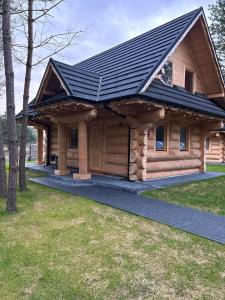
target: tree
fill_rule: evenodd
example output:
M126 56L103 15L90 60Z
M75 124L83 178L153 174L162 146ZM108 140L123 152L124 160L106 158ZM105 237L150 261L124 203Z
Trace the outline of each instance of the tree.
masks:
M30 85L32 68L36 66L55 54L59 53L66 48L73 45L74 39L82 32L69 30L62 33L50 34L45 29L45 25L50 16L50 11L55 8L64 1L60 0L45 0L47 1L39 0L35 1L35 8L33 0L28 0L28 8L23 1L19 1L18 9L13 12L19 16L21 25L24 31L27 42L26 44L16 44L15 47L25 49L27 50L26 62L15 54L16 59L17 59L26 66L24 85L23 101L22 122L20 144L19 167L19 185L20 191L26 190L25 164L26 154L27 135L28 115L28 105L30 90ZM35 62L33 62L34 51L40 49L43 51L44 54L39 55ZM37 29L40 24L42 28L40 32ZM34 32L34 26L36 26L35 35Z
M33 21L34 23L33 16L33 0L28 0L28 10L27 25L28 29L27 38L27 55L26 66L24 86L23 99L22 123L20 143L19 166L19 185L20 191L22 191L26 190L26 179L25 168L26 152L27 136L28 114L28 110L29 94L31 78L32 65L33 55Z
M0 118L0 197L5 197L6 195L7 188L6 181L6 173L5 158L4 147L3 138L2 127L1 116ZM3 65L3 57L2 38L2 18L0 15L0 96L2 96L4 92L4 79L2 75ZM2 2L0 2L0 10L2 10Z
M6 205L6 209L11 212L16 211L16 197L17 175L17 169L18 153L17 144L16 127L15 110L14 87L14 76L12 54L12 49L11 26L10 22L11 18L11 0L3 0L2 5L2 25L3 47L4 65L5 71L6 93L7 120L8 137L9 157L9 166L8 187Z
M6 197L7 188L6 179L6 173L5 158L4 149L3 138L2 131L1 116L0 119L0 197Z
M224 78L225 78L225 1L223 0L216 0L215 4L213 4L209 5L210 18L209 16L209 18L211 22L210 29L211 34L215 47L221 67Z

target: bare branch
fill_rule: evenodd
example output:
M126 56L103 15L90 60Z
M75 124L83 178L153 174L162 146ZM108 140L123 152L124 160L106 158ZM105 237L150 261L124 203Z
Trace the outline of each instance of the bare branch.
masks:
M54 5L53 5L50 7L45 9L44 12L32 20L35 21L36 21L44 16L48 14L49 16L49 12L56 7L62 2L64 1L62 0L57 1Z

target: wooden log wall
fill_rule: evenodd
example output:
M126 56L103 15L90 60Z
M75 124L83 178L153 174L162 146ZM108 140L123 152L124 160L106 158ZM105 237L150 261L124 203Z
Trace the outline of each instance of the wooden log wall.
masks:
M206 161L209 162L224 162L225 160L225 147L224 142L225 140L223 135L219 134L213 134L213 135L209 137L209 150L206 150Z
M128 177L128 136L129 128L127 124L120 124L116 123L114 124L109 124L105 126L105 150L103 156L103 163L104 173L106 173Z
M155 134L151 134L148 139L147 165L146 166L146 179L157 178L162 177L179 175L192 173L199 172L202 165L201 156L201 130L196 126L189 126L189 147L188 151L179 151L180 127L180 123L171 122L166 124L167 136L167 147L166 151L159 151L155 150Z

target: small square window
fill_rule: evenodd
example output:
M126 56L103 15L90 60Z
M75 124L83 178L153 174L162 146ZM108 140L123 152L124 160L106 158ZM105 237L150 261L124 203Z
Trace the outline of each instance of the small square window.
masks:
M173 72L172 63L171 61L167 61L163 66L160 72L160 77L162 82L163 81L165 84L172 85L172 78Z
M78 148L78 129L76 128L71 128L70 131L70 147L73 148Z
M156 126L156 136L155 147L157 151L162 151L166 149L166 143L165 139L166 141L165 134L165 126L159 125L160 126Z
M188 129L186 128L180 128L180 151L187 151L188 149Z
M188 92L193 93L193 82L194 74L191 72L187 70L185 70L185 88Z

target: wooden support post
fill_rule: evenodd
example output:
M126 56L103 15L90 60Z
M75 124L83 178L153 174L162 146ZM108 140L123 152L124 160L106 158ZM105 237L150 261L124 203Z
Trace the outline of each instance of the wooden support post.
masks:
M69 174L69 170L67 168L67 136L66 127L64 124L60 123L56 124L58 125L58 169L54 171L56 175L65 175Z
M37 130L38 132L37 142L38 146L37 144L38 152L38 163L39 165L43 165L44 164L43 151L43 129L38 128Z
M207 131L202 131L201 135L200 148L201 155L200 159L201 161L200 172L206 172L206 154L205 143L206 139L209 134L209 132Z
M74 173L73 176L74 179L80 179L82 180L91 178L91 173L88 172L88 147L87 128L87 122L85 121L79 121L79 172L78 174Z

